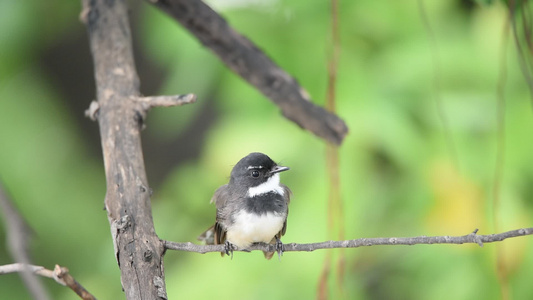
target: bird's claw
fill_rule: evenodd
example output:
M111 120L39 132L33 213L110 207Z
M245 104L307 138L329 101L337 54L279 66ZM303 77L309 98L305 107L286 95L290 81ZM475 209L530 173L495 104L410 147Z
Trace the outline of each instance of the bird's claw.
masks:
M283 254L283 244L279 238L276 238L275 248L277 253L278 253L278 258L281 262L281 257Z
M233 251L237 249L236 248L233 244L228 241L226 241L224 245L225 245L225 253L232 258L233 258Z

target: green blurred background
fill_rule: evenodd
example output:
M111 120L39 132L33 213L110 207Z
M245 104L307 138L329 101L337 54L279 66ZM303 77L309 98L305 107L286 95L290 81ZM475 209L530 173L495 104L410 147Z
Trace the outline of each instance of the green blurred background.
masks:
M464 235L478 228L485 234L532 226L533 200L532 128L533 121L531 97L519 65L512 34L505 40L506 7L498 1L425 1L426 26L418 1L358 1L340 1L341 52L337 86L337 111L351 129L340 150L341 193L344 204L346 238L433 235ZM35 264L51 268L56 264L68 267L75 278L100 299L123 299L104 203L105 181L97 124L83 117L95 93L92 65L85 28L78 20L80 1L0 1L0 9L0 181L35 232L30 251ZM326 232L328 185L324 142L283 118L275 106L226 67L172 19L142 1L131 2L131 21L142 94L147 95L197 93L198 103L178 108L153 109L142 137L149 182L154 191L152 200L155 229L161 238L176 241L192 241L214 221L215 208L208 201L217 187L227 182L232 165L251 151L261 151L292 169L281 177L294 193L284 242L308 243L335 239ZM345 299L500 299L495 243L482 247L475 245L450 245L375 247L345 250ZM232 261L216 253L204 254L169 251L164 258L169 299L314 299L326 249L308 253L285 253L281 262L264 260L261 252L236 253ZM325 105L330 35L329 1L304 0L238 1L213 0L208 2L302 84L317 104ZM533 299L533 237L522 237L499 243L507 281L514 299ZM492 205L498 138L497 85L505 72L505 152L499 207ZM30 298L17 274L0 276L0 299ZM77 299L75 293L45 278L41 279L55 299ZM5 224L0 223L0 265L12 262L5 246ZM340 297L333 273L329 283L332 299ZM504 48L506 55L505 71L500 68ZM439 117L438 100L448 125ZM446 139L451 135L453 146Z

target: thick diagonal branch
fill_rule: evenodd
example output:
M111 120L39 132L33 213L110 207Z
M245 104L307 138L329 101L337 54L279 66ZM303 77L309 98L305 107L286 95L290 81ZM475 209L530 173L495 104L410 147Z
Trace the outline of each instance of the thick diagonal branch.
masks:
M236 31L218 14L200 0L151 0L149 1L173 17L185 27L204 45L211 50L232 70L259 90L280 108L284 116L301 127L334 144L340 145L348 131L346 124L339 117L312 103L307 93L292 76L279 67L249 40Z
M462 244L473 243L481 246L485 243L499 242L509 238L517 237L527 235L533 235L533 228L524 228L497 234L483 235L477 235L477 229L472 233L462 236L439 236L399 237L373 238L363 238L351 240L337 241L328 241L317 243L300 244L296 243L284 244L283 246L284 252L299 251L304 251L308 252L321 249L342 248L354 248L367 246L388 245L406 245L429 244ZM224 245L199 245L191 243L179 243L167 241L163 241L166 249L201 253L216 252L224 252ZM238 249L245 252L256 250L271 252L275 252L275 245L261 243L253 245L247 249Z

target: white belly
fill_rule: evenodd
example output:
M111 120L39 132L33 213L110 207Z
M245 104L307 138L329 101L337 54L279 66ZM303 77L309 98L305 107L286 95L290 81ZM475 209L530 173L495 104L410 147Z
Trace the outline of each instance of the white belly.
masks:
M269 243L274 237L283 227L284 219L283 215L270 212L260 216L242 211L234 216L234 224L227 229L227 240L241 249L248 248L252 243L261 242Z

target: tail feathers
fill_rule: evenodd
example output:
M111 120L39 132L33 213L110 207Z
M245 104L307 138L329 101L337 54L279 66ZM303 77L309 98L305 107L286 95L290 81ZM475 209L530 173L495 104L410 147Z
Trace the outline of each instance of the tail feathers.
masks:
M197 240L203 242L207 245L213 245L217 244L215 240L215 225L213 225L210 227L199 236L198 235ZM221 257L224 257L226 253L225 252L221 252Z
M197 240L204 242L205 242L206 245L211 245L215 244L215 236L214 225L210 227L204 232L199 236L198 235Z
M264 257L268 260L270 260L276 252L267 252L263 251L264 255ZM277 243L279 239L276 235L269 243L270 244L275 244L273 245L277 244ZM281 244L281 241L280 242Z
M264 257L268 260L270 260L273 256L275 252L267 252L263 251L264 255Z

